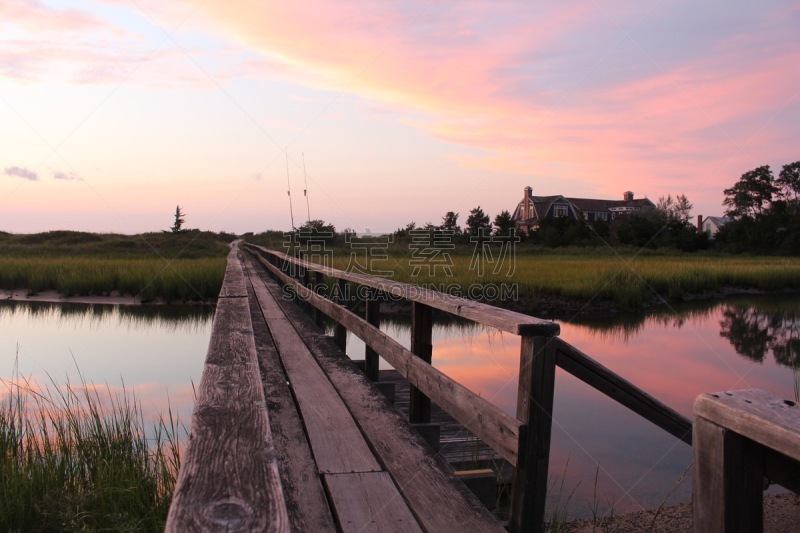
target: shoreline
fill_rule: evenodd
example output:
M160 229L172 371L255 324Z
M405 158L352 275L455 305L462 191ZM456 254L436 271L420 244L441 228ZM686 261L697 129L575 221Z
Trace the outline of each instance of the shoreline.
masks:
M692 531L692 510L691 503L683 503L655 510L647 510L610 517L599 517L595 520L591 519L577 519L558 524L558 531L566 533L593 533L597 531L612 531L620 533L638 533L643 531L665 533ZM764 514L763 524L765 533L783 533L800 523L800 495L792 493L764 496Z
M146 305L211 305L216 302L204 301L172 302L161 299L142 301L134 296L114 293L107 295L64 296L56 291L43 291L33 294L24 289L11 290L1 289L0 294L0 300L19 302L48 303L66 304L117 305L135 306Z

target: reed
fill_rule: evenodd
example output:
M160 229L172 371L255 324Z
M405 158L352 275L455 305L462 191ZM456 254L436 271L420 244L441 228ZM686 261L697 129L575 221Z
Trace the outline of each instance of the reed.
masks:
M79 531L92 530L125 531L162 531L164 526L180 462L179 453L178 424L170 412L147 431L136 398L125 392L117 398L109 389L99 389L85 383L41 389L35 383L16 377L10 382L3 382L5 388L0 411L0 531Z
M86 295L107 295L113 292L132 295L143 301L155 299L189 301L214 299L218 295L224 275L226 262L225 257L182 259L138 258L113 258L78 256L62 256L45 258L4 256L0 258L0 290L25 289L31 293L54 290L65 296Z
M633 309L668 300L678 300L687 295L739 289L767 291L800 290L800 260L791 258L715 255L654 254L644 255L637 252L592 254L587 251L561 254L519 253L512 260L507 259L496 273L495 266L486 262L484 272L479 274L471 250L457 248L449 254L450 276L442 264L428 268L408 251L390 250L388 259L373 262L372 269L391 271L391 279L410 283L446 287L455 294L470 297L470 287L484 287L489 284L516 286L518 299L534 303L541 297L554 297L582 301L608 301ZM334 251L334 267L345 270L352 262L346 251ZM415 261L423 267L414 275Z

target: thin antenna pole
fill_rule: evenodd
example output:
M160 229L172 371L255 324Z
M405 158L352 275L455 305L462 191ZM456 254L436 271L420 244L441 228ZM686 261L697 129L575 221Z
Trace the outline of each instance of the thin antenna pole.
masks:
M304 193L305 199L306 197L308 222L310 223L310 209L308 193L308 187L307 182L306 169L304 157L304 153L301 153L302 155L304 174L305 186Z
M289 198L290 214L291 218L292 230L294 231L296 228L294 223L292 202L291 195L291 187L289 177L288 154L288 149L285 150L286 160L287 186L287 194Z

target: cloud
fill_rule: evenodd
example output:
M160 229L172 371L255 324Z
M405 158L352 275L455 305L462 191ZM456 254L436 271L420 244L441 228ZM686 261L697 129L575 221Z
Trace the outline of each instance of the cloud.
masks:
M312 87L355 93L393 108L405 122L447 142L480 150L453 158L470 168L537 176L540 194L582 193L565 190L570 185L617 193L630 187L631 180L654 196L681 187L713 186L720 191L745 170L795 151L798 139L794 127L800 117L796 87L800 86L800 71L785 66L798 63L796 28L800 14L789 7L766 8L741 2L721 13L719 8L670 3L651 6L575 1L544 7L518 2L478 2L440 3L396 1L377 4L323 0L276 3L234 3L211 0L203 5L208 27L252 48L266 58L260 68Z
M72 181L84 181L81 177L73 172L68 173L60 171L56 171L53 175L53 179L59 180Z
M21 167L13 166L15 167L9 167L4 169L4 173L9 176L19 177L31 181L39 181L39 177L37 173L28 169Z

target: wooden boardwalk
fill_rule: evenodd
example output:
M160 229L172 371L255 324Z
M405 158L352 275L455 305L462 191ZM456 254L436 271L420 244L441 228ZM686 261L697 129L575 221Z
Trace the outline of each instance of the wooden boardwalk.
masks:
M800 406L760 392L707 394L698 400L694 428L692 422L558 338L559 327L551 322L379 278L334 270L274 251L250 246L247 253L232 245L183 460L167 522L166 531L429 531L434 532L543 531L556 365L688 444L697 439L694 452L700 473L695 479L695 531L735 531L740 523L757 532L761 524L760 485L763 476L798 491L800 483ZM434 308L520 336L520 373L516 416L510 416L437 370L431 364L431 312ZM504 525L486 509L450 465L471 469L489 466L511 481L510 521ZM379 291L412 301L412 350L408 350L375 327L379 317ZM366 318L350 313L338 298L327 299L312 288L326 277L341 288L353 283L367 289ZM362 370L343 353L346 329L360 337L368 347ZM320 312L338 323L333 338L322 332ZM390 404L379 388L393 382L395 405ZM385 359L396 370L379 372L378 357ZM296 302L303 300L315 310L314 320ZM431 447L430 430L434 425L440 430ZM746 493L737 489L746 482Z

